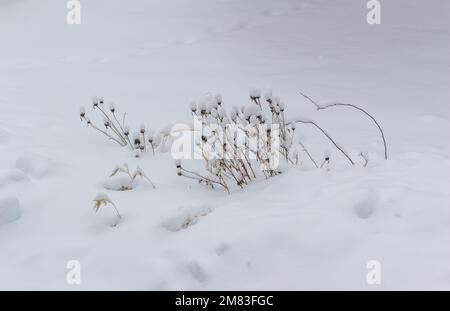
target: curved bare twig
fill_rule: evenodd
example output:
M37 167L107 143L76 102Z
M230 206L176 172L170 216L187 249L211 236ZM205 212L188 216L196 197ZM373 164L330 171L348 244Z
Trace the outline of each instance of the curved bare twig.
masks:
M387 145L384 133L380 125L377 121L373 116L363 109L355 105L342 103L339 102L322 105L319 104L309 97L301 92L300 93L303 97L307 99L316 106L317 110L323 110L332 107L341 106L350 107L358 110L362 112L370 118L375 123L379 130L381 134L384 146L384 151L385 161L386 159L387 161L388 157Z
M351 158L333 139L327 132L316 123L313 121L311 120L297 119L292 122L298 123L309 124L310 124L314 126L322 132L332 143L349 161L352 165L355 165L354 161Z

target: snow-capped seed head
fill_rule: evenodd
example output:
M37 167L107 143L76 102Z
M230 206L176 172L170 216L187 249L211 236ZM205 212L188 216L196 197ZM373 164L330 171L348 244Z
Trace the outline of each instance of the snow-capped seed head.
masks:
M197 104L195 102L191 102L190 104L190 108L192 112L196 112L197 110Z
M283 112L285 110L285 106L284 102L280 101L278 104L279 107L281 112Z
M134 133L133 136L134 145L138 147L140 147L141 143L141 141L139 133Z
M99 97L98 99L98 103L102 105L103 103L104 105L104 101L103 97Z
M104 124L107 129L110 125L110 123L107 117L105 116L103 119Z
M221 94L216 94L215 97L216 101L219 107L220 106L222 105L222 98Z
M296 127L296 121L295 123L294 121L290 123L290 126L293 131L295 131Z
M116 108L115 109L115 104L114 103L110 103L109 106L110 111L113 113L114 113Z
M251 99L259 99L261 96L261 90L256 88L252 88L254 89L250 89L249 94Z
M276 114L280 113L280 107L279 106L275 106L274 109L275 113L278 113Z
M176 169L176 173L178 176L182 176L182 171L181 167L177 167Z
M86 113L85 108L84 107L80 107L80 117L83 118L85 117Z
M146 130L145 124L141 124L140 127L140 133L143 134L147 131Z
M254 115L257 116L261 114L260 108L256 105L252 104L254 105L249 105L245 106L244 112L244 116L247 120L250 116Z
M94 110L97 106L98 108L99 101L97 96L94 96L92 99L92 103Z
M201 113L202 114L206 114L207 110L207 106L205 102L203 100L202 103L201 101L199 105L199 109Z
M181 160L177 159L176 161L175 159L175 167L177 168L181 168Z
M129 136L130 132L129 126L127 125L125 125L124 128L124 135Z
M250 124L255 125L257 125L259 122L256 116L255 115L251 115L250 118Z
M331 152L328 150L324 152L324 155L325 161L329 161L331 156Z
M135 152L135 157L138 158L140 157L141 153L139 149L136 149Z
M265 100L270 103L271 103L273 99L272 92L273 91L270 91L266 92L264 96L265 96Z

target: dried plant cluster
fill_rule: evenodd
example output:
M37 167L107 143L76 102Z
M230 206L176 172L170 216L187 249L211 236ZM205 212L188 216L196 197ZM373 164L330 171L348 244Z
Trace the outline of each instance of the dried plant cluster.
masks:
M266 178L282 173L279 168L279 160L283 158L286 163L293 165L299 164L299 150L305 153L316 168L320 168L330 163L330 153L325 151L322 163L315 160L303 143L295 136L297 123L311 125L320 131L353 166L355 162L351 157L322 127L312 120L301 118L294 118L289 121L285 115L285 104L278 97L274 97L271 92L265 94L263 99L259 90L251 90L249 95L251 103L240 108L235 107L229 112L223 107L221 95L211 96L198 104L191 103L191 112L197 122L201 124L200 130L194 125L194 147L195 157L203 160L206 172L200 173L187 169L180 160L176 161L177 174L184 177L194 179L200 183L211 187L220 186L230 192L230 182L242 188L258 177L261 172ZM375 119L364 110L354 105L349 105L367 114L376 123L382 134L385 150L385 156L387 160L386 144L381 127ZM364 159L363 167L367 166L369 159L367 152L362 152L358 154ZM320 106L309 98L319 109L324 109L329 106Z
M295 142L296 122L287 122L285 116L285 104L277 97L273 97L271 93L264 94L265 101L261 99L261 92L253 89L250 93L250 103L240 108L235 107L228 113L222 104L222 99L220 95L212 96L198 104L191 103L191 113L200 125L202 130L194 129L194 147L197 157L203 160L206 172L201 174L188 169L180 161L176 161L177 175L197 180L200 183L211 187L220 186L230 192L229 184L231 182L242 188L261 174L266 178L282 173L279 167L279 160L283 158L286 163L294 165L299 163L298 148L294 148ZM311 160L317 165L312 157L302 144L302 149L308 153Z
M120 117L114 102L107 105L102 97L94 96L92 102L93 111L98 113L103 120L101 126L90 118L87 114L85 107L80 107L80 117L81 121L86 123L87 126L92 128L109 139L123 147L127 146L135 152L136 157L140 156L145 152L151 150L154 156L156 148L158 148L165 137L160 133L156 133L148 128L143 124L140 127L138 131L131 133L130 128L126 123L126 113L123 113Z

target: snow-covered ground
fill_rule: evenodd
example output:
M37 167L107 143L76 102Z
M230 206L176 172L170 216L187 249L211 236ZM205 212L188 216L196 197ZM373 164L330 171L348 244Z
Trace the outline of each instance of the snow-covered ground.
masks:
M0 289L78 290L122 289L163 290L283 289L287 290L340 289L384 290L450 289L450 7L449 0L383 0L381 25L366 24L366 0L132 0L82 0L82 25L66 25L66 0L0 0ZM303 166L285 168L285 173L267 180L262 178L243 190L234 187L230 196L220 189L212 190L176 175L171 153L160 153L135 160L132 153L109 142L79 122L79 106L89 107L93 94L115 102L121 111L127 111L130 125L136 129L141 122L156 130L177 122L190 122L189 101L202 99L209 92L222 94L225 106L247 104L248 88L270 89L285 100L288 115L308 116L323 125L359 162L353 167L313 128L299 124L298 132L315 157L322 158L324 150L332 150L332 162L329 169L314 169L302 153ZM105 191L104 182L116 165L126 162L132 167L141 166L158 187L143 184L130 192ZM383 161L383 148L378 131L361 113L339 108L319 112L299 94L299 89L320 101L335 100L360 105L377 117L386 132L390 161ZM107 207L94 214L92 200L98 192L106 192L123 214L123 221L115 228L109 227L115 212ZM66 280L67 262L74 259L81 263L81 285L69 285ZM368 261L375 260L381 264L381 285L369 285L366 280ZM361 150L369 152L371 159L367 168L362 168ZM189 218L198 218L190 227L181 226Z

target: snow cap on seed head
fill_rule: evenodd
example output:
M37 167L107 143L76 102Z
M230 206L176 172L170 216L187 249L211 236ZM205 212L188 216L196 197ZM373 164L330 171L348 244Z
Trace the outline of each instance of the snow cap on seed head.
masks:
M273 100L272 91L267 91L269 92L266 92L264 96L265 96L265 100L269 102L271 102Z
M134 144L136 145L140 145L140 137L141 139L140 133L136 132L133 134Z
M244 114L244 116L246 119L253 115L259 116L261 113L260 108L256 105L246 105L243 112Z
M94 109L98 106L99 100L97 96L93 96L92 98L92 102Z
M107 117L105 116L104 115L103 120L105 127L109 127L110 123Z
M201 101L199 104L199 108L201 113L206 113L207 111L207 106L205 102L206 101Z
M195 102L191 102L190 104L190 108L192 112L196 112L197 108L197 104Z
M256 88L253 88L249 90L249 94L251 99L256 99L261 97L261 90Z
M218 106L221 106L222 104L222 98L221 93L220 95L219 93L215 95L216 103L217 101Z

